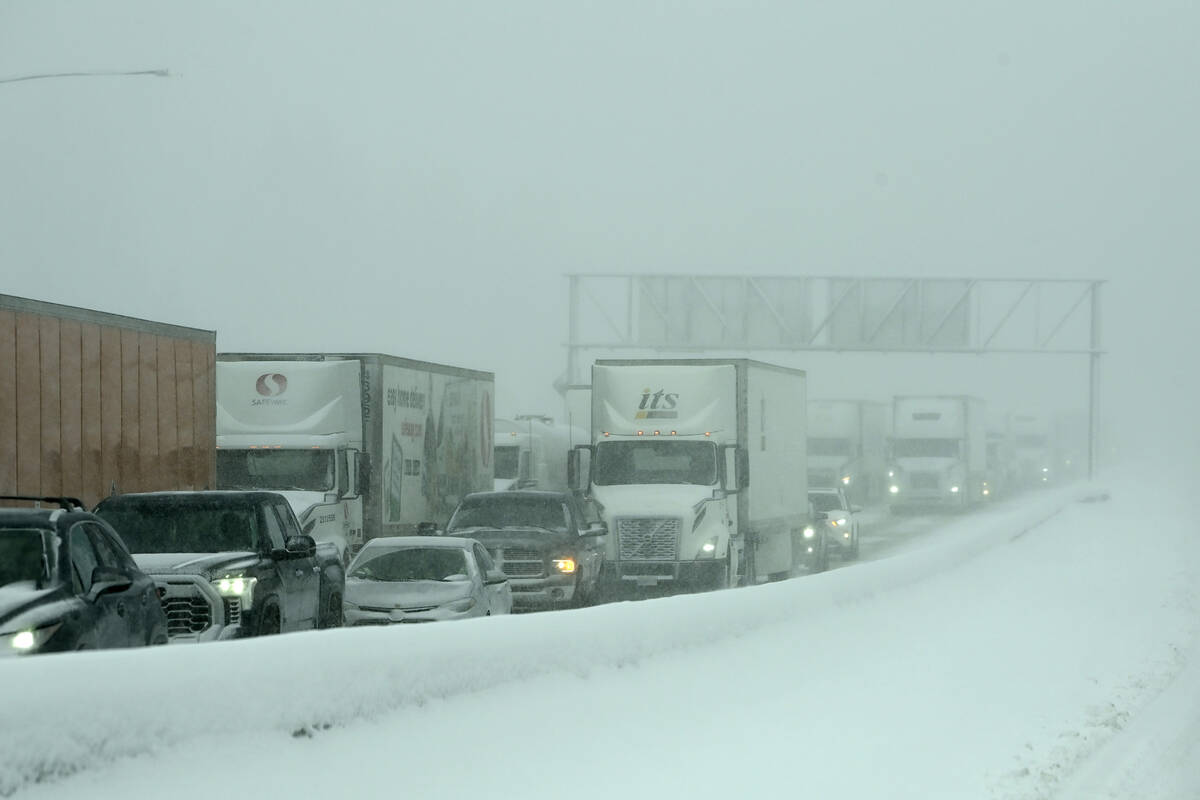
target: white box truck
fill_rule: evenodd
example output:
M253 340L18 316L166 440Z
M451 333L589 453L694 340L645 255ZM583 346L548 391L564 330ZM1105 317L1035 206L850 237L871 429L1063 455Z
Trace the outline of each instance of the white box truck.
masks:
M823 569L827 555L824 537L813 528L807 491L805 414L795 412L806 407L806 373L743 359L647 360L597 360L592 369L592 409L588 491L599 504L608 530L602 584L609 591L667 584L684 588L713 588L791 576L797 568ZM572 472L579 476L580 449L576 449Z
M372 537L415 534L421 522L445 522L461 498L471 492L493 489L493 374L378 354L301 354L221 353L216 362L217 434L217 479L219 487L276 490L288 498L304 530L316 540L336 543L344 559Z
M586 441L586 432L572 429L544 415L517 415L513 420L497 419L495 425L494 470L494 490L499 491L518 489L533 489L562 492L567 490L567 459L573 445Z
M849 498L864 504L882 499L886 465L886 447L889 427L890 409L886 403L860 399L821 399L808 402L808 482L811 487L842 487Z
M942 506L963 507L982 500L986 480L986 429L985 408L982 400L966 396L898 396L893 399L893 418L889 475L889 504L894 509L904 506Z

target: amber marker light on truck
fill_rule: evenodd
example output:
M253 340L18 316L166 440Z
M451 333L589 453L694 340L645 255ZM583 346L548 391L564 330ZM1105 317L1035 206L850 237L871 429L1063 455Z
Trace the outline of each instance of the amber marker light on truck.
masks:
M567 574L573 574L576 570L576 563L574 559L570 558L560 558L553 561L555 567L560 573Z

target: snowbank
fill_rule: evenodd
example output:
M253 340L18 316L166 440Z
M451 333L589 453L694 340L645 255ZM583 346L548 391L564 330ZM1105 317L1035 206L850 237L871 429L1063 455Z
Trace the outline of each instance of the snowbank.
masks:
M629 666L661 654L735 638L801 617L816 618L835 608L864 601L943 572L1033 529L1087 490L1078 488L1040 495L1019 504L953 520L913 551L846 570L748 589L597 607L576 612L517 616L438 625L323 631L232 643L44 657L0 662L0 794L135 756L160 752L198 738L227 734L301 735L381 717L402 708L557 673L584 677L597 668Z

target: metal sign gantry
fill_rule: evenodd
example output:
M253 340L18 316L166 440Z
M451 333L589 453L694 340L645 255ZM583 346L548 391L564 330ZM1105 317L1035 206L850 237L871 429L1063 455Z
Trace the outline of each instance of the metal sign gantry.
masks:
M580 357L587 351L639 350L668 353L707 351L812 351L939 354L943 353L1078 354L1089 358L1089 476L1094 472L1100 348L1100 298L1103 281L1094 279L777 276L570 273L566 384L579 382Z

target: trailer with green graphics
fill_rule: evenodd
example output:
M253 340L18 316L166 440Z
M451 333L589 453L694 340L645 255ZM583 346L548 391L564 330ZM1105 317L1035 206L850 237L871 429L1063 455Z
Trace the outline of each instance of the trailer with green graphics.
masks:
M608 591L647 589L663 585L697 589L726 587L824 569L828 552L819 526L814 526L807 493L806 442L806 373L744 359L599 360L593 365L590 458L587 471L586 490L601 505L607 529L603 584ZM572 471L580 488L584 487L581 450L577 448Z
M220 353L217 358L217 478L219 487L278 491L289 500L305 532L318 541L334 542L346 559L372 537L416 534L421 523L444 524L462 496L493 488L494 374L374 353L279 354L273 353Z

